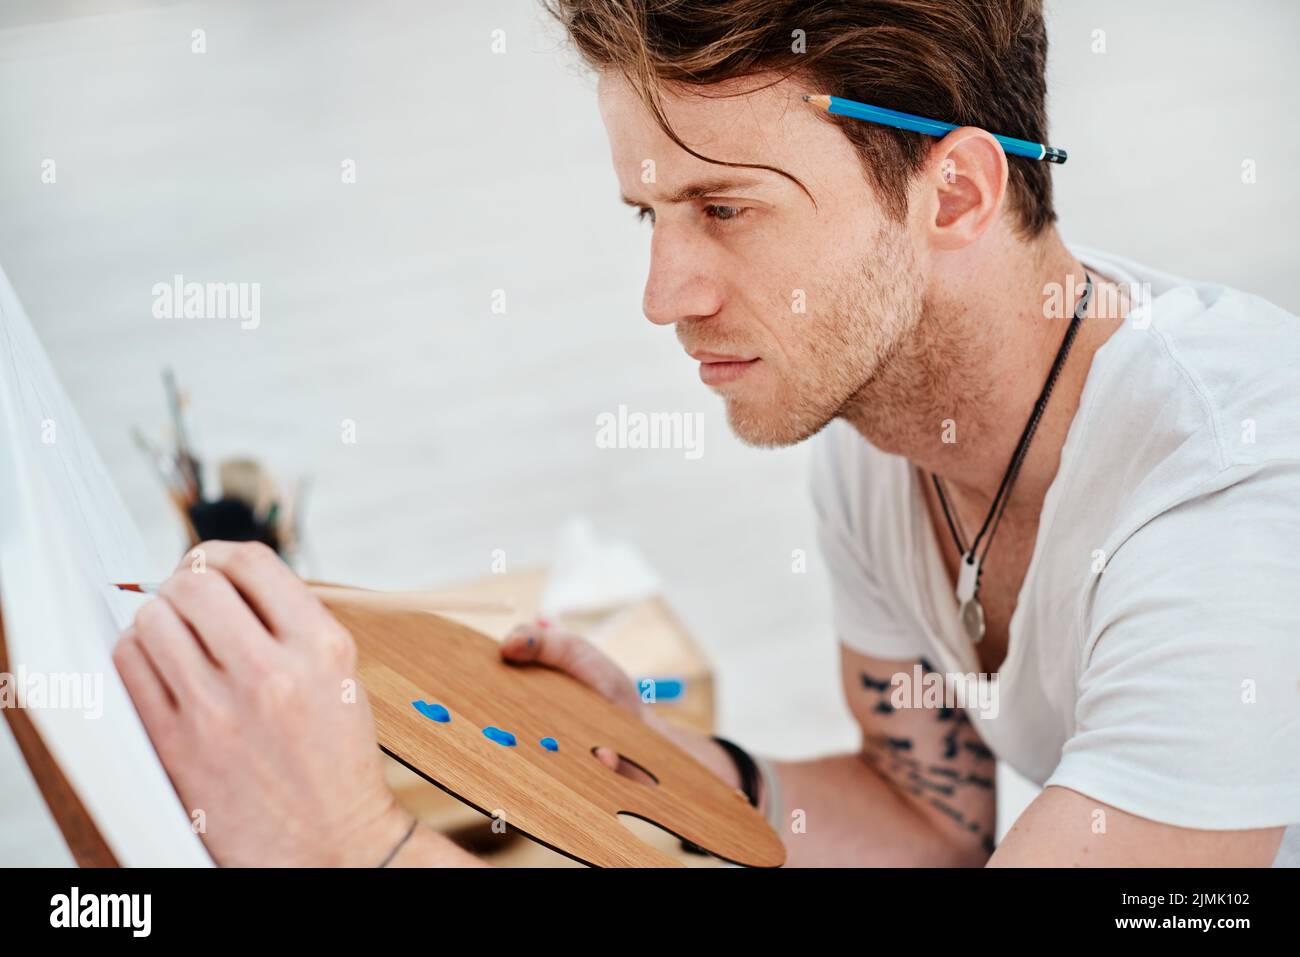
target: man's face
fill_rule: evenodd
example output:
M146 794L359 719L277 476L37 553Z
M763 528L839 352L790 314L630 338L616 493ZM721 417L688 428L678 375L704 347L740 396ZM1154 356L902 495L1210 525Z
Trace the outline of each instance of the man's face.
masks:
M599 101L624 199L653 223L650 267L642 307L651 322L674 325L685 351L700 363L700 378L725 399L730 424L741 439L756 445L795 444L817 432L862 392L896 353L919 321L924 280L918 273L908 227L890 219L866 179L856 150L843 135L800 98L805 91L787 80L758 92L734 96L717 95L762 85L753 78L733 87L709 88L707 96L665 93L664 108L672 128L692 150L714 159L776 167L801 180L813 197L778 172L720 165L693 157L672 142L625 79L608 71L600 78Z

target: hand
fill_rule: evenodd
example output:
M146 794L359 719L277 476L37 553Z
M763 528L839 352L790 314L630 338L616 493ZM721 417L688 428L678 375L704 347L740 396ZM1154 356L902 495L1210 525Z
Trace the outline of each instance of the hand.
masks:
M191 551L161 587L159 597L142 607L114 650L113 659L159 755L214 860L223 865L308 865L377 866L406 833L413 818L399 807L384 778L370 706L355 673L356 649L351 636L271 549L261 544L211 541Z
M634 683L613 660L589 642L573 633L554 627L542 618L533 623L517 625L501 644L501 656L508 662L520 665L541 665L565 672L612 702L626 709L691 755L733 787L740 788L739 777L733 761L722 748L706 736L673 726L652 711L651 706L643 702ZM652 780L641 769L620 758L615 750L598 746L594 755L609 768L634 779L645 781Z

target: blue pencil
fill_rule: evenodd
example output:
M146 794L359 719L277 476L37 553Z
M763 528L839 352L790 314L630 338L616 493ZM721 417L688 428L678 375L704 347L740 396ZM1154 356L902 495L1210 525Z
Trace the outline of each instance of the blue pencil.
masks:
M957 125L828 95L806 95L802 98L811 104L831 113L936 137L941 137L958 128ZM1007 154L1062 164L1066 162L1067 151L1042 144L991 133L998 140Z

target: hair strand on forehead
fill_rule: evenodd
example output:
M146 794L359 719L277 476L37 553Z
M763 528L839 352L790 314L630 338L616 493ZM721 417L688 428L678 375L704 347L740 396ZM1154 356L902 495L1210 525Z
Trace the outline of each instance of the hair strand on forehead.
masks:
M647 79L629 76L624 72L624 77L638 94L658 125L674 144L690 155L707 163L731 167L764 170L778 174L793 182L804 193L816 209L817 202L804 183L792 174L777 167L765 164L726 161L703 155L682 140L669 121L663 106L660 87L653 77ZM735 96L749 94L776 84L785 78L779 78L773 82L761 84L742 93L729 94Z

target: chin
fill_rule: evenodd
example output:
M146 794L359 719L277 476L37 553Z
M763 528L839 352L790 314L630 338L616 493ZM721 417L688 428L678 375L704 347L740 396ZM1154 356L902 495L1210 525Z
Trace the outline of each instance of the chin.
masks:
M732 431L745 444L760 448L780 448L797 444L813 436L834 418L834 412L819 413L779 403L767 403L757 405L732 397L726 400L727 418Z

